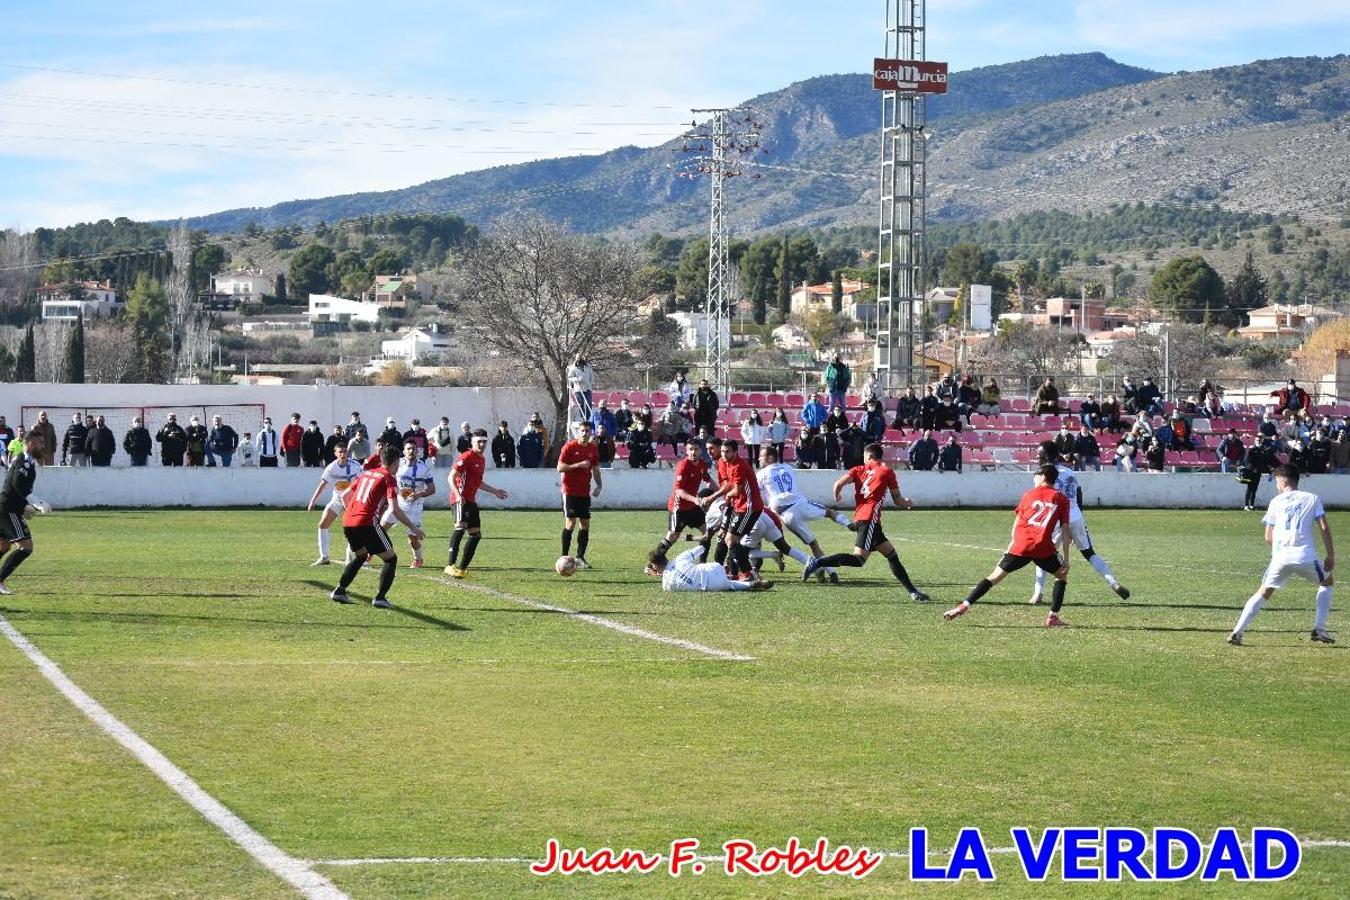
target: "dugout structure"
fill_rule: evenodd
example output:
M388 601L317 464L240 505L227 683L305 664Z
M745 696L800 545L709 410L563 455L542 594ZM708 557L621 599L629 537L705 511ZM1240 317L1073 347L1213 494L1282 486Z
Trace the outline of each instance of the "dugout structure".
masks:
M130 459L122 445L135 417L139 417L151 435L152 441L171 413L176 415L178 424L185 430L194 414L209 431L214 416L220 415L224 423L234 428L242 442L245 431L256 435L266 414L266 405L261 403L241 403L237 404L151 406L21 406L20 423L27 431L32 429L40 412L45 411L56 432L58 445L55 449L55 458L59 461L61 457L60 443L74 413L81 413L87 425L95 416L103 415L106 425L116 436L117 450L111 463L115 467L130 467ZM160 466L159 444L154 442L148 465ZM284 423L273 425L279 433ZM233 465L240 464L237 453Z

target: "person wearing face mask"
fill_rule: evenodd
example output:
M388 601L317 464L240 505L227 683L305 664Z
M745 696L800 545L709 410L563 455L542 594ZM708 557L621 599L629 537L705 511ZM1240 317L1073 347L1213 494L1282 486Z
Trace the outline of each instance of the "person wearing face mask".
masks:
M161 462L162 466L182 466L187 444L187 438L185 430L178 424L175 413L169 413L165 424L156 435L156 442L160 443Z
M258 466L274 468L278 466L279 450L279 436L272 425L272 421L269 416L263 420L262 427L254 439L255 446L258 458Z
M154 445L149 432L143 425L140 416L132 419L132 426L125 435L123 441L123 448L129 455L133 468L146 466Z

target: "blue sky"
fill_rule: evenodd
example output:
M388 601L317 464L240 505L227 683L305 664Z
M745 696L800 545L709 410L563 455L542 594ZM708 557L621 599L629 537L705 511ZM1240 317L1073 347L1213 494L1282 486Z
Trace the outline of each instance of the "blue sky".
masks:
M473 169L633 144L655 145L678 133L690 107L731 105L813 75L864 71L879 50L884 6L880 0L745 0L736 4L706 0L536 2L262 3L135 2L129 3L5 0L0 16L0 227L58 225L103 217L161 218L342 193L401 187ZM1350 49L1350 0L1308 0L1280 5L1252 0L1021 0L929 0L929 56L963 69L1055 53L1099 50L1123 62L1166 71L1203 69L1278 55L1332 55Z

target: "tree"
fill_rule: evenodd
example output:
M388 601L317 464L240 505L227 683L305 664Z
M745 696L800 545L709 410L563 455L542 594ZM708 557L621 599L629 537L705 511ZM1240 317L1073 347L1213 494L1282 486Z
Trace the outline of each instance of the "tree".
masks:
M944 285L956 285L976 283L987 284L995 259L988 255L976 244L969 242L961 242L955 244L947 251L942 276Z
M952 311L947 324L960 329L965 323L965 310L969 303L970 287L968 283L962 283L953 304Z
M1011 323L1004 319L992 340L984 342L974 354L975 367L988 371L1003 373L1021 378L1035 378L1077 369L1082 340L1078 333L1033 327L1027 323Z
M335 261L334 252L325 245L315 243L306 246L298 251L291 259L289 267L288 286L291 297L300 301L307 300L309 294L324 294L330 292L331 286L327 268Z
M1194 390L1202 380L1213 376L1218 355L1217 341L1202 325L1173 325L1157 335L1140 329L1134 340L1121 342L1116 345L1108 358L1111 368L1120 374L1145 375L1156 377L1161 387L1169 377L1173 394L1177 395Z
M166 324L168 313L168 302L162 284L141 272L127 298L126 318L131 324L132 335L131 342L135 351L133 362L124 376L126 383L165 383L172 372L168 353Z
M789 238L785 235L782 242L776 274L778 279L777 301L780 314L785 317L791 312L791 305L792 271Z
M1155 273L1150 289L1150 299L1159 306L1170 310L1187 322L1200 322L1209 314L1222 309L1224 304L1224 285L1222 277L1199 255L1180 257L1172 260Z
M1303 379L1310 382L1320 382L1323 376L1335 371L1335 361L1339 354L1350 352L1350 319L1340 318L1321 326L1310 335L1302 347L1297 351L1296 358Z
M842 330L841 319L823 308L811 310L808 314L803 326L815 352L820 352L838 337Z
M1228 324L1237 324L1241 319L1242 314L1264 307L1269 301L1267 283L1260 271L1255 267L1252 252L1248 249L1244 262L1239 271L1227 285L1226 293Z
M394 275L402 272L406 264L402 254L394 250L386 248L381 250L372 257L367 266L367 272L371 278L381 274Z
M14 370L14 381L22 383L36 381L36 359L34 326L30 323L26 328L18 349Z
M85 383L85 333L83 317L81 314L71 329L66 348L63 383L80 384Z
M836 268L833 273L831 300L831 309L833 313L837 315L842 312L843 290L842 283L842 271Z
M678 305L680 309L691 310L702 309L706 304L708 280L709 242L708 238L700 238L686 244L680 258L676 273L676 290L679 300Z
M211 276L219 272L224 266L227 259L227 254L222 246L212 243L207 243L198 248L194 253L192 258L193 286L197 292L204 292L209 289Z
M566 370L579 353L599 371L629 359L630 337L640 331L643 321L636 307L640 299L636 276L642 256L631 246L617 243L597 244L565 231L561 226L538 218L521 218L501 223L493 235L468 248L455 274L457 294L461 297L459 323L473 332L478 346L516 364L522 379L544 387L553 403L555 415L553 448L558 449L565 438L569 399Z

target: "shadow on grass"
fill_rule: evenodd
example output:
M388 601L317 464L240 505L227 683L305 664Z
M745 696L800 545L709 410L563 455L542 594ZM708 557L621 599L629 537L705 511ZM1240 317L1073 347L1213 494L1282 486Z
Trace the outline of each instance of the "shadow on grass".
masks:
M464 626L415 610L395 604L389 609L391 611L442 629L454 631L466 632L472 630Z
M1208 634L1227 635L1231 632L1231 628L1206 628L1191 626L1129 625L1106 625L1078 624L1070 622L1067 630L1086 631L1111 631ZM1014 624L980 623L971 622L962 626L973 628L1025 630L1055 630L1046 628L1043 624ZM1261 629L1266 634L1305 634L1309 629Z
M221 616L188 615L184 614L103 612L96 611L80 612L24 609L0 607L0 613L22 615L25 621L59 620L73 622L116 622L125 624L164 625L174 622L199 622L204 623L262 625L311 629L318 628L357 628L414 629L419 626L412 625L359 623L346 623L326 621L301 621ZM324 604L336 605L325 599Z

